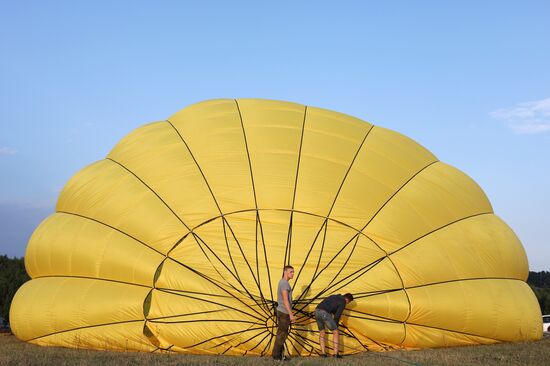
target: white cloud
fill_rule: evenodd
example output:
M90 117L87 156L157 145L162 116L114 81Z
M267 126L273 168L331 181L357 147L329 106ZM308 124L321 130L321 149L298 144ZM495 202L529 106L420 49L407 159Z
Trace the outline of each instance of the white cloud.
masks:
M2 146L0 146L0 156L5 155L13 155L17 153L18 152L14 149L8 147Z
M544 133L550 130L550 97L542 100L525 102L517 104L515 107L498 109L490 113L490 116L495 119L505 121L512 130L519 134L531 134Z

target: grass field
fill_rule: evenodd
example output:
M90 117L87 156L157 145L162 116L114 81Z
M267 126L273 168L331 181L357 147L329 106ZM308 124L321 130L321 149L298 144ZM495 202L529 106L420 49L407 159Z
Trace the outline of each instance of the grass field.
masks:
M299 358L297 357L283 364L291 365L401 365L550 365L550 337L534 342L498 344L497 345L461 347L415 351L395 351L383 353L367 353L345 357L341 359ZM0 335L0 365L136 365L209 365L213 366L256 365L276 365L282 363L275 361L268 357L202 356L179 355L173 354L156 354L129 352L114 352L82 350L48 347L41 347L21 342L11 335Z

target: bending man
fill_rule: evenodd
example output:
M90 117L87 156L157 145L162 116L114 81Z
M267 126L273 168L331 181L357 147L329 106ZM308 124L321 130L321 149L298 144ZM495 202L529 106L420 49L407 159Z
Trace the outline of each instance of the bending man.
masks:
M278 305L276 310L277 320L277 335L272 353L272 357L277 360L283 360L283 347L289 332L290 323L295 321L295 318L292 312L292 290L288 281L294 277L294 269L291 265L286 265L283 270L283 276L278 285L277 296L277 301Z
M333 348L334 357L341 358L338 351L339 347L339 335L338 324L343 311L346 305L352 301L353 301L353 294L347 293L344 295L332 295L323 300L315 309L315 316L319 331L320 331L320 338L321 356L326 358L325 341L325 325L333 334L334 350Z

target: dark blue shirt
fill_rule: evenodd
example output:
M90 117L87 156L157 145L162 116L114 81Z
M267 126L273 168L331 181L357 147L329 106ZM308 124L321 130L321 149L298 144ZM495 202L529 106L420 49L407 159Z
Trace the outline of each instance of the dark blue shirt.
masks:
M342 313L346 305L346 301L343 295L338 294L336 295L332 295L323 300L317 307L317 309L325 310L327 312L333 315L336 323L338 323Z

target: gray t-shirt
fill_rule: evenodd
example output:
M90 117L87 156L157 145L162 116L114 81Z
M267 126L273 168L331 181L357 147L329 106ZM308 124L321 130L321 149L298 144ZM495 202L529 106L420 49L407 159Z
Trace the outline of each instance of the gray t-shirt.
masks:
M292 308L292 290L290 285L288 281L283 278L279 281L277 293L277 304L278 302L277 310L286 314L288 314L288 310L284 307L283 296L283 290L287 290L288 292L288 299L290 307Z

